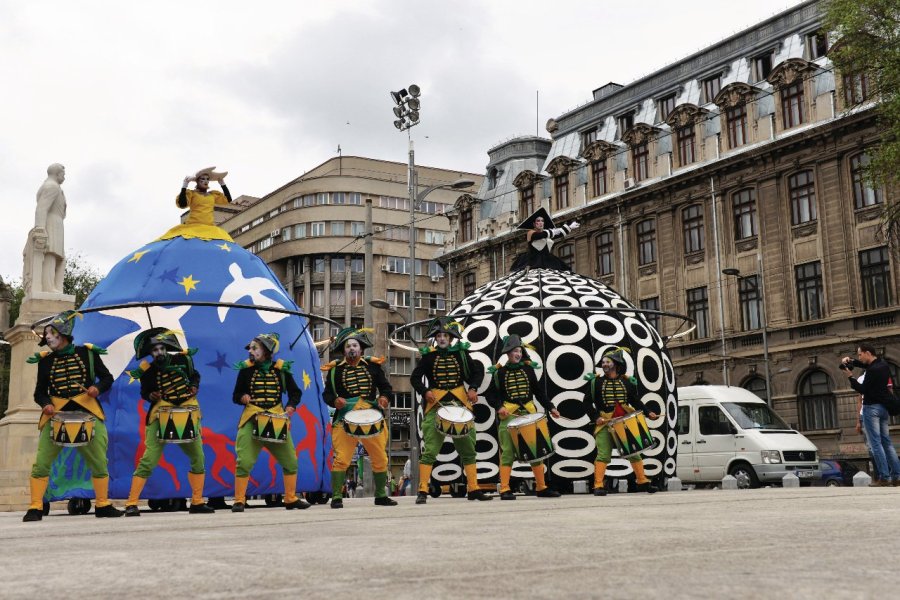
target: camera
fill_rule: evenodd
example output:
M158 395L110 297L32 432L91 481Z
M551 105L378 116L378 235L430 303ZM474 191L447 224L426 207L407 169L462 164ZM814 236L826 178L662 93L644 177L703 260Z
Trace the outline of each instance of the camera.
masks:
M850 364L840 363L839 365L839 369L841 370L852 371L852 368Z

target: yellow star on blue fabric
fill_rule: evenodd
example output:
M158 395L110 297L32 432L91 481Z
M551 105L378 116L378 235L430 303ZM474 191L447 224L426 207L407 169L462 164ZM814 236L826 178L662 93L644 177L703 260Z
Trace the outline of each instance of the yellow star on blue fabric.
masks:
M224 243L219 246L218 247L223 250L229 252L231 251L229 246L226 243L222 242Z
M308 373L304 370L302 376L304 385L304 389L308 389L311 383L311 379Z
M145 250L143 251L139 251L135 252L131 258L127 261L128 263L135 262L135 263L139 262L143 255L147 253L149 251Z
M183 286L185 289L186 295L188 295L190 291L197 288L197 284L200 283L200 280L194 280L192 274L183 278L178 284Z

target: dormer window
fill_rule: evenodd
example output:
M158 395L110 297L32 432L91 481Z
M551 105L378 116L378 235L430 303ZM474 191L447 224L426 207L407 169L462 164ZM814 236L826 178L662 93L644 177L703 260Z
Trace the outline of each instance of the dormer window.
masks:
M623 133L628 130L633 126L634 122L634 117L633 113L629 113L622 115L618 116L616 120L617 122L617 137L621 138Z
M669 115L674 109L676 105L676 95L673 93L657 100L658 110L658 117L657 121L660 122L665 121Z
M713 102L721 89L722 77L721 73L714 76L707 78L702 81L704 103L708 103Z
M772 70L773 64L773 58L774 52L771 50L756 56L751 60L753 68L754 81L756 82L764 80L768 77Z

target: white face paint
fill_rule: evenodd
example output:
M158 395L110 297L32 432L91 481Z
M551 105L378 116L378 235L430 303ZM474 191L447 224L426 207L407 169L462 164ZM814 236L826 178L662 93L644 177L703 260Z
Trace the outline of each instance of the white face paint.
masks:
M68 338L60 334L54 327L47 325L44 329L44 336L48 346L53 351L59 350L68 345Z
M361 346L358 340L354 339L349 339L344 345L343 351L346 359L354 360L360 357L362 352Z
M522 358L523 352L521 347L515 347L507 353L508 359L509 364L515 364L520 362Z
M616 371L616 365L609 357L605 357L601 359L601 369L603 370L604 374L609 375Z
M151 354L155 362L156 361L165 362L168 356L165 346L161 344L155 344L151 350Z
M257 363L268 360L268 351L262 344L255 340L253 340L249 345L249 355L252 360Z
M534 226L536 230L543 230L544 226L544 218L542 217L536 217L534 221Z
M437 333L434 338L438 348L445 349L449 347L451 341L451 337L449 334L441 332L443 333Z
M209 188L209 174L203 174L197 178L197 184L196 186L198 190L205 191Z

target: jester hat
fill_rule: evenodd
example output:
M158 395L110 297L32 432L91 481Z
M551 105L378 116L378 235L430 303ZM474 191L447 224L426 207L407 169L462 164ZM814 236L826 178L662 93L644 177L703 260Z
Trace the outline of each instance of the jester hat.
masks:
M143 331L138 334L134 340L135 358L140 359L150 354L154 346L162 344L168 351L181 352L183 349L177 339L174 331L161 327L155 327Z
M357 340L362 348L368 348L375 345L371 338L372 329L368 328L358 328L350 326L343 329L335 336L334 341L332 345L332 349L338 351L342 351L346 342L353 339Z
M278 333L263 333L254 337L252 341L256 341L266 348L270 355L274 355L278 352L280 345L280 337ZM250 349L250 344L245 347L246 351Z
M52 327L61 335L67 337L70 341L74 339L74 335L75 317L83 318L82 314L74 310L68 310L58 314L44 326L45 330L47 325ZM42 330L39 346L44 346L48 344Z
M452 337L458 339L462 339L462 325L452 317L448 316L435 318L429 325L429 329L425 336L427 338L433 338L439 333L447 333Z

